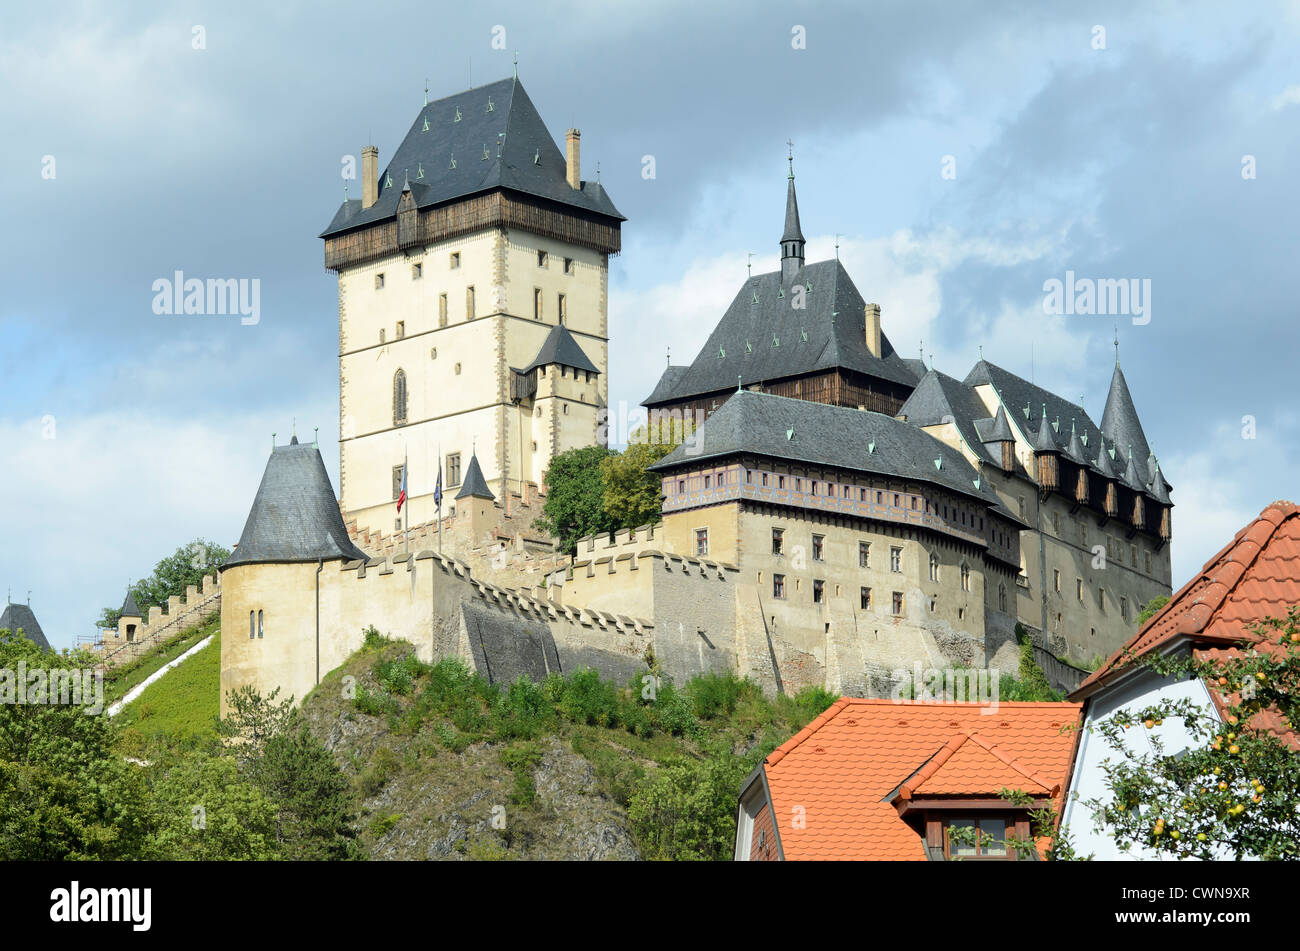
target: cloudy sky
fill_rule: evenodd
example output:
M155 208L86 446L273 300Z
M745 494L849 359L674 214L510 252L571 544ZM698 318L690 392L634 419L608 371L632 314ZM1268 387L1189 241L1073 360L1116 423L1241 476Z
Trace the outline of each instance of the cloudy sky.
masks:
M586 178L599 160L603 184L626 217L623 254L610 262L611 400L636 406L654 386L670 344L675 363L690 360L738 288L750 252L757 270L776 266L784 202L787 139L791 139L810 261L840 254L865 299L881 302L884 331L905 356L924 351L938 369L962 378L978 354L1083 403L1099 421L1114 360L1112 319L1044 314L1044 281L1076 276L1150 280L1150 323L1119 322L1120 356L1148 436L1175 490L1174 578L1178 586L1270 500L1293 496L1300 418L1293 395L1300 249L1295 214L1300 168L1300 4L1093 2L1024 11L1022 2L748 3L456 3L341 5L228 3L7 5L0 15L0 169L9 207L0 236L0 493L4 522L0 584L32 604L53 644L68 646L162 556L196 536L236 542L272 442L320 428L321 447L337 486L337 293L317 238L342 199L341 159L373 138L385 162L422 106L426 78L433 98L509 76L517 48L520 78L554 134L581 127ZM152 283L174 273L261 280L261 322L154 314ZM654 156L655 178L643 178L644 156Z

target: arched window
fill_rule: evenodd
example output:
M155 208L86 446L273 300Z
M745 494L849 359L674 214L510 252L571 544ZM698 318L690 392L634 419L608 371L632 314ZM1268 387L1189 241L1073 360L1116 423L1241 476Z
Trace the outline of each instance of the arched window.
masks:
M257 616L257 635L259 639L263 637L264 632L263 621L263 611L258 609Z
M254 639L256 635L256 612L250 609L250 625L249 629L250 635L250 639Z
M399 368L395 373L393 385L393 426L404 425L407 421L407 382L405 372Z

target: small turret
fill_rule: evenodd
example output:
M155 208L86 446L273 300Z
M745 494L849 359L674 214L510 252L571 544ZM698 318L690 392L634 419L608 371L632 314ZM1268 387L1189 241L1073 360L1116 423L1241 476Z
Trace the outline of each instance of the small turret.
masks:
M782 284L789 284L804 266L805 260L805 240L801 230L796 195L791 153L789 160L790 166L788 177L787 202L784 231L781 241L782 254L781 258Z

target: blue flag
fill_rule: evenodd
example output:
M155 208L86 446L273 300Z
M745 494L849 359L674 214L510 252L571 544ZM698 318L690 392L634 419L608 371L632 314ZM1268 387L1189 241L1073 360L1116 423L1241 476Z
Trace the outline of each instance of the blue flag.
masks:
M435 505L440 507L442 498L442 467L440 462L436 486L434 496Z

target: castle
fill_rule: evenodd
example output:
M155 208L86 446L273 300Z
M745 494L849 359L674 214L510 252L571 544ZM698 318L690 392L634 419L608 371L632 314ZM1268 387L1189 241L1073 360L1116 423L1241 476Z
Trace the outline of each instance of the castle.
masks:
M660 522L581 541L571 560L534 526L554 455L602 441L608 391L607 267L624 219L599 184L580 179L579 131L570 128L562 155L517 78L426 103L382 175L374 146L363 149L362 199L345 200L321 237L339 288L340 494L336 498L316 445L275 446L239 542L222 569L222 694L245 683L301 697L358 647L367 625L412 641L423 658L458 655L495 683L588 666L623 680L654 663L677 681L703 671L735 671L779 692L814 685L860 697L889 691L898 668L971 666L1015 669L1017 622L1053 655L1081 664L1126 642L1146 601L1170 591L1171 489L1145 437L1118 359L1100 425L1080 407L982 358L961 381L899 356L882 330L880 307L864 300L839 260L807 263L791 162L779 271L748 277L692 364L668 367L646 402L652 436L686 439L652 468L664 486Z

